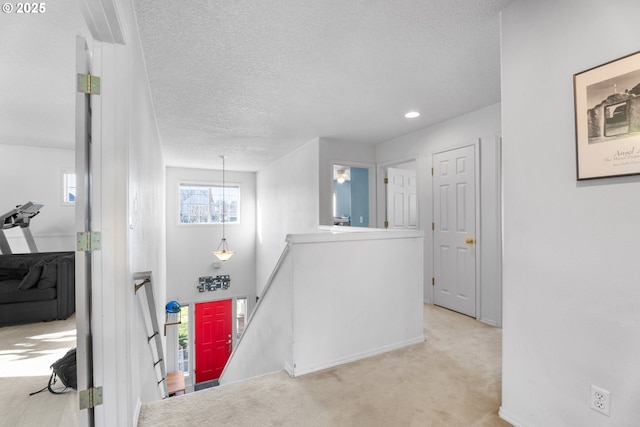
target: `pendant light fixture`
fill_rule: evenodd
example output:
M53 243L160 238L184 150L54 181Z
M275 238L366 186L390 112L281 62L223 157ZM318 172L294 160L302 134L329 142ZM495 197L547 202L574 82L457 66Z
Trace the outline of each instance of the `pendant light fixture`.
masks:
M226 191L225 182L225 156L221 155L223 166L222 171L223 175L222 184L223 189L222 196L222 239L219 245L217 250L213 253L219 260L224 261L228 260L234 253L234 251L229 250L226 240L225 235L225 195Z

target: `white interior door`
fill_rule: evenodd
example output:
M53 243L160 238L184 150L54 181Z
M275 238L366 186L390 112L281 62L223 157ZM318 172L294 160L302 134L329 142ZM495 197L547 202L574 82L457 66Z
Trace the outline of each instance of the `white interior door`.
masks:
M440 153L433 154L434 261L434 303L475 318L476 314L476 195L475 146L467 146L461 148Z
M417 228L417 205L416 182L416 171L407 169L387 168L387 214L388 228Z

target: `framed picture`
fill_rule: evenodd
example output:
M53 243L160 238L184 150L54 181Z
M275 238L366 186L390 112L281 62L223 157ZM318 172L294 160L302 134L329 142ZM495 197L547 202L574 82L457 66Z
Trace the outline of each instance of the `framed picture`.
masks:
M632 54L574 75L575 126L576 130L577 178L581 180L640 174L640 52Z

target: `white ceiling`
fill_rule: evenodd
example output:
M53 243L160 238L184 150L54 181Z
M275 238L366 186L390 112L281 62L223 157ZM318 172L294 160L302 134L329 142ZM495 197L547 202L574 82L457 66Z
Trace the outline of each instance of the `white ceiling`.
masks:
M285 0L262 2L254 0L164 2L160 8L156 0L134 0L158 124L168 165L220 168L219 155L227 155L227 168L234 170L256 170L315 137L325 137L361 143L378 143L495 103L500 101L499 12L514 0L404 0L400 1L348 0ZM412 121L402 115L410 110L421 111L421 117Z
M221 168L219 155L225 154L229 170L256 170L315 137L325 137L360 143L377 143L495 103L500 101L499 12L514 0L364 0L188 1L162 2L161 7L156 0L134 0L156 115L167 164L177 166ZM0 143L74 148L75 59L75 34L88 33L74 0L56 0L40 15L1 14L0 19L0 54L3 59L0 68ZM404 112L416 109L423 115L417 119L404 119Z

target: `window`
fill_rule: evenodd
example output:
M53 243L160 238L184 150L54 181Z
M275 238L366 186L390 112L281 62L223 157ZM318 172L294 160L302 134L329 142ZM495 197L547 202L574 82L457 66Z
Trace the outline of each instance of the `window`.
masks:
M247 298L237 298L236 301L236 337L238 340L244 331L246 325L247 319Z
M71 205L75 204L76 196L76 176L74 171L66 170L62 170L62 205Z
M225 223L239 223L240 199L240 189L239 185L227 185L223 188L222 185L192 185L180 184L179 189L179 222L182 224L217 224L222 223L223 214ZM223 190L224 192L224 202L225 206L223 206Z
M180 307L180 316L181 322L178 326L178 360L179 370L183 372L187 375L189 375L189 305Z

